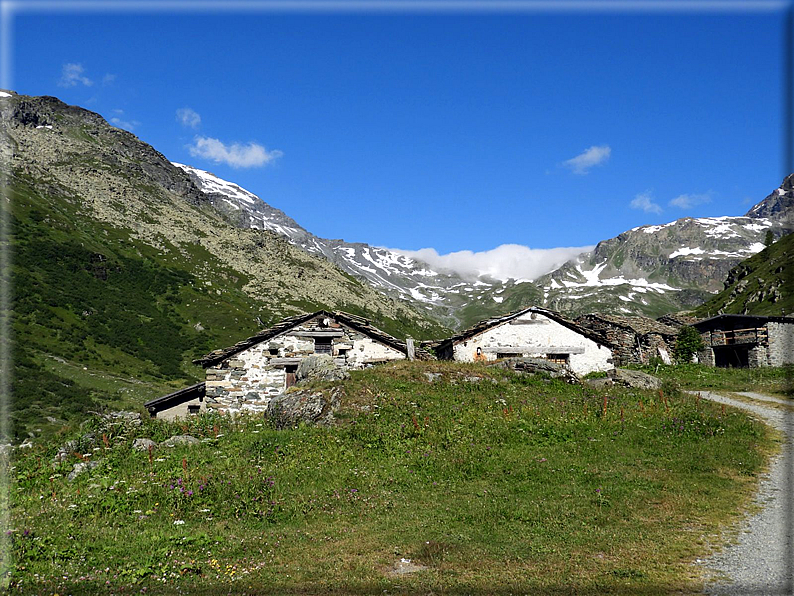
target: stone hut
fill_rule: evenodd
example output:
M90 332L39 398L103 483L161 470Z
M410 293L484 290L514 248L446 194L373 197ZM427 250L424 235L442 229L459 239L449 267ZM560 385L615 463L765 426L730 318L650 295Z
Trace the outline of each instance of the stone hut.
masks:
M343 312L318 311L313 313L293 316L230 347L215 351L193 362L206 368L206 398L214 407L232 412L243 410L263 411L272 397L282 393L297 382L299 365L308 356L323 354L330 356L337 367L347 370L364 368L375 364L407 358L413 346L399 340L374 327L366 319ZM423 353L417 351L417 356L424 357Z
M414 350L413 340L401 341L372 326L368 320L348 313L320 311L287 318L279 323L225 349L216 350L193 362L205 367L205 381L144 403L152 417L171 419L213 409L231 413L243 411L264 411L273 396L280 394L298 381L300 364L309 356L326 355L330 371L335 366L342 370L359 369L380 363L408 358L430 359L429 354L422 350Z
M657 318L656 321L663 324L674 328L678 330L685 326L690 326L699 320L698 318L690 314L680 312L678 313L670 313Z
M205 383L201 382L192 386L184 388L161 397L148 401L144 405L152 418L159 418L170 420L177 418L182 418L192 414L196 414L207 410L207 403L205 399Z
M700 333L706 347L698 353L698 359L703 364L720 367L750 367L781 366L794 363L794 317L723 314L696 322L693 326Z
M624 366L628 364L648 364L652 358L660 358L666 365L671 363L670 355L675 345L678 329L643 316L624 316L597 314L587 314L577 318L576 323L596 334L611 347L616 366Z
M577 374L614 369L611 350L604 340L554 311L537 307L530 307L519 311L480 322L469 329L440 343L436 349L438 358L468 362L493 360L512 357L534 357L565 365Z

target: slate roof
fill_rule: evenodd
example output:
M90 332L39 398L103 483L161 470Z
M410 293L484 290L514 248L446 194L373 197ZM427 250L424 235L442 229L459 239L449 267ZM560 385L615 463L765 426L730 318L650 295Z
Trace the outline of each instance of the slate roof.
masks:
M605 347L610 348L609 344L596 334L587 329L564 317L558 312L538 307L529 307L524 309L512 312L505 315L484 320L465 330L458 334L443 341L439 344L438 349L442 349L469 339L486 331L516 318L528 312L533 312L544 316Z
M150 412L158 412L175 406L190 400L205 396L205 382L200 383L181 389L161 397L145 402L144 407Z
M297 315L283 320L275 325L237 343L230 347L213 351L199 359L193 360L193 363L207 367L212 366L248 348L277 336L295 327L316 317L322 316L332 318L341 323L407 355L407 347L405 343L375 327L365 318L340 311L331 312L322 310L313 313ZM417 359L425 356L417 349Z
M609 324L631 330L641 336L653 333L665 336L676 337L679 330L675 328L644 316L623 316L593 313L576 318L578 322L589 317L603 321Z
M699 319L692 315L680 313L670 313L657 318L656 320L661 323L678 329L685 326L690 326L697 322Z
M692 326L700 331L726 329L730 330L735 329L739 326L753 325L759 327L771 322L794 324L794 317L790 316L766 316L752 315L730 314L722 314L695 322Z

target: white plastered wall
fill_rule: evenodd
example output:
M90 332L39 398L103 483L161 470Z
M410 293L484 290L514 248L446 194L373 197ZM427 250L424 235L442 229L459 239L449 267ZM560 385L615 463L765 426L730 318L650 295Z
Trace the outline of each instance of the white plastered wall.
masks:
M609 349L565 326L539 313L528 312L507 322L500 324L454 346L454 359L458 361L470 362L474 361L479 347L485 360L495 360L500 347L508 349L527 346L527 350L519 353L511 353L511 356L524 357L544 357L549 354L569 353L569 366L576 374L585 374L598 371L605 371L615 368L611 362L612 355ZM571 353L564 348L578 348L582 353Z

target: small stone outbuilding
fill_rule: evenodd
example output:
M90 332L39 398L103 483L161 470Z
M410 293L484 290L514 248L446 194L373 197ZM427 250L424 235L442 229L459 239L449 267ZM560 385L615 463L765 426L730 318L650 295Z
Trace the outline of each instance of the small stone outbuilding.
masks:
M698 359L703 364L720 367L752 367L781 366L794 363L794 317L723 314L696 322L693 326L701 335L706 348L698 352Z
M644 316L623 316L600 314L586 314L577 318L576 323L596 334L611 347L616 366L624 366L628 364L648 364L652 358L660 358L666 365L671 363L670 355L673 351L678 331L677 329Z
M192 414L197 414L207 409L207 403L205 400L205 383L203 382L179 390L158 398L148 401L144 405L152 418L159 418L170 420L177 418L182 418Z
M435 350L439 358L466 362L485 361L516 357L541 358L566 366L579 375L600 371L606 371L614 368L611 349L603 339L554 311L537 307L530 307L513 313L483 321L467 330L440 343Z

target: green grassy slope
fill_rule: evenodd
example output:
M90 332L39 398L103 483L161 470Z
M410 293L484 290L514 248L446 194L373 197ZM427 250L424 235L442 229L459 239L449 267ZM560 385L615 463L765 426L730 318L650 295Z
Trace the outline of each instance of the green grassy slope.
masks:
M358 372L345 382L338 425L328 428L302 426L278 432L262 417L196 416L179 423L145 420L140 427L89 427L96 437L79 436L72 455L56 466L51 463L63 439L20 451L13 471L10 593L285 594L643 594L699 593L701 586L693 560L705 553L722 525L737 518L739 506L748 503L771 446L769 431L758 421L666 386L663 392L589 388L472 365L404 362ZM130 445L137 436L159 441L186 432L202 440L199 445L137 452ZM69 481L74 464L95 459L96 467ZM403 558L423 568L412 574L397 574Z
M794 268L791 263L794 259L794 233L781 238L762 251L742 262L729 273L726 288L721 292L694 310L696 316L705 317L721 314L746 314L776 316L794 314Z
M443 337L448 331L410 308L360 283L325 260L304 253L269 231L237 229L216 212L181 170L131 134L109 126L99 115L66 105L55 98L4 97L1 115L4 138L13 150L6 191L12 262L13 356L13 440L20 441L30 433L46 433L74 421L88 410L104 407L139 407L146 401L197 380L203 371L190 363L193 358L234 343L290 315L322 309L347 311L370 319L376 326L402 339L408 334L418 339Z

